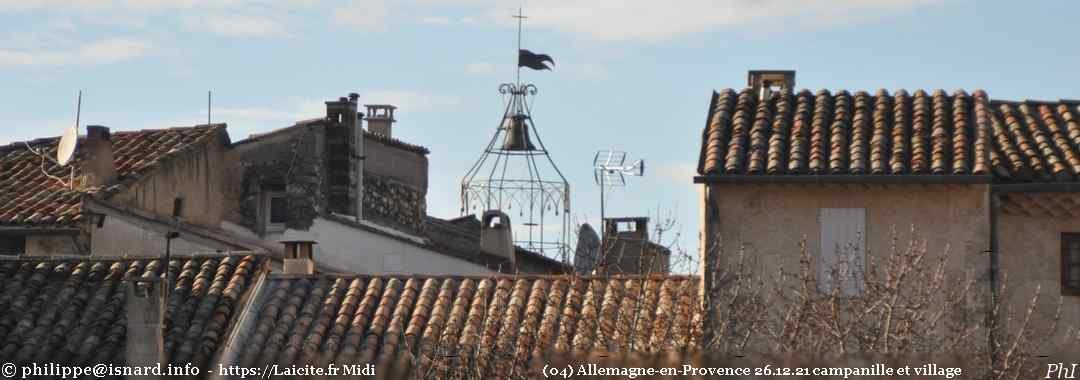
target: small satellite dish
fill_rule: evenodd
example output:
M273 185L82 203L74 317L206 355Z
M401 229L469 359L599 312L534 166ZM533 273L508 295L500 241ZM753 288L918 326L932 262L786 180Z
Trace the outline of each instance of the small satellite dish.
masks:
M78 134L78 129L75 127L71 127L66 129L60 139L57 150L57 162L60 166L64 166L70 162L74 155L77 146Z
M77 101L77 106L75 124L70 128L66 129L60 139L57 149L57 162L60 166L64 166L68 164L74 156L78 141L78 129L81 113L81 99L82 91L79 91Z

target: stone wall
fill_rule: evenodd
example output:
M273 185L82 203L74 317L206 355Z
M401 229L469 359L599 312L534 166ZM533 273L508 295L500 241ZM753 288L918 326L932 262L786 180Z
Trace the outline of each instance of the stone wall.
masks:
M426 201L424 193L404 184L388 178L375 175L369 171L364 173L364 186L363 211L364 219L380 224L403 229L417 233L423 229L423 222L426 215Z
M235 147L229 159L234 160L236 169L231 180L232 184L229 196L234 198L235 208L229 215L228 220L262 234L261 202L266 191L283 191L288 199L288 217L285 224L287 228L307 230L318 215L325 199L321 190L324 183L319 142L321 128L312 126L293 130L263 138L259 141Z

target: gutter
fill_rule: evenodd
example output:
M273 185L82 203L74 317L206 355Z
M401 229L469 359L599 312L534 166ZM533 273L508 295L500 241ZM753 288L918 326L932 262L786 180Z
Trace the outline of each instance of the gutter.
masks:
M77 235L82 231L78 228L66 227L36 227L14 226L0 226L0 235L14 234L21 235Z
M1061 192L1080 192L1080 183L1070 182L1063 182L1061 183L1052 182L1048 183L1027 183L1005 184L997 184L991 185L991 194L1020 193L1038 193Z
M837 175L817 175L813 174L795 175L782 174L734 175L709 174L696 176L692 179L695 184L714 183L759 184L991 184L994 176L988 175L952 175L948 174L938 175L933 174L913 175L855 175L851 174ZM1080 185L1076 188L1080 191Z

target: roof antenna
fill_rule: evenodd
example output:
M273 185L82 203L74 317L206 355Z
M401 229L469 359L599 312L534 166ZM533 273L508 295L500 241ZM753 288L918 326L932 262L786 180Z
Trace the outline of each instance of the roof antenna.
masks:
M211 125L211 109L212 91L208 90L207 113L207 125Z

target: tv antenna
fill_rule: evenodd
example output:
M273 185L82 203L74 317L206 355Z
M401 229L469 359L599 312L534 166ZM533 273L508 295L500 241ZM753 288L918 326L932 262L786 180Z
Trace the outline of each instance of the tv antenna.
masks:
M605 193L608 187L622 187L626 185L625 176L643 176L645 168L644 160L641 159L637 160L630 165L625 165L626 156L626 152L607 149L598 151L594 157L594 178L596 182L600 187L601 223L601 241L603 241L603 232L606 228L605 211Z

